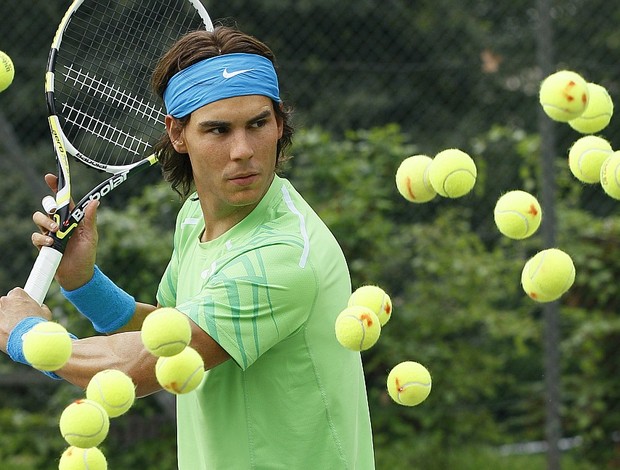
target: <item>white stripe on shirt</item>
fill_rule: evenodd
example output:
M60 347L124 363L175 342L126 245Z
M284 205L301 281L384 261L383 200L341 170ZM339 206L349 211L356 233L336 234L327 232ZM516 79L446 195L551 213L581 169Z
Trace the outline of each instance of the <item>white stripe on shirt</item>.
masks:
M193 218L187 217L189 218L185 218L181 224L181 228L182 227L186 225L196 225L200 220L200 218Z
M282 191L284 200L289 209L296 215L297 215L300 221L300 231L304 241L304 246L301 258L300 257L299 265L302 269L305 267L309 253L310 245L304 217L295 206L292 200L289 192L286 186L282 186Z

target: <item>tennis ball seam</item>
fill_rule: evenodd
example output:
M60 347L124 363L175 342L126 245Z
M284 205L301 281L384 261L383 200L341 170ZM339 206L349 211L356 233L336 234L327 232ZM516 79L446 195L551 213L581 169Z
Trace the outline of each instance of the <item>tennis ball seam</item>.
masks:
M201 366L197 366L191 374L189 374L184 382L182 382L181 386L175 389L175 391L181 392L181 393L186 389L188 385L201 370L202 368ZM177 382L173 382L174 385Z
M169 357L179 353L191 342L191 327L188 317L181 312L173 308L163 307L150 313L144 320L141 330L141 338L144 345L147 350L154 355Z
M341 311L336 320L335 325L335 332L336 338L341 345L346 348L355 351L363 351L369 349L378 341L381 330L381 322L376 314L372 309L362 305L353 305L348 307Z
M401 404L405 404L402 399L401 396L407 389L413 386L420 386L426 388L430 388L431 384L423 382L417 381L408 381L410 382L406 382L399 386L397 386L397 394L398 400Z
M589 96L588 84L583 77L574 71L566 70L561 70L550 75L541 82L539 92L539 101L544 111L551 119L562 122L567 122L577 118L583 114L588 104Z
M535 267L534 272L531 277L531 282L541 293L550 297L554 297L558 298L566 292L570 287L572 283L570 280L574 277L575 273L575 269L572 265L570 272L567 277L563 285L560 289L560 294L552 293L545 289L544 283L537 281L534 279L538 271L542 266L544 259L548 254L546 252L541 259L539 265Z
M444 179L442 185L442 191L450 197L452 197L455 195L460 194L459 192L453 193L447 188L450 178L460 173L464 173L470 176L475 182L476 177L470 170L466 169L456 169L458 170L453 170L447 174Z
M459 198L469 193L475 185L477 174L476 164L469 154L459 149L452 148L441 151L437 154L429 166L429 179L431 184L438 194L444 197L453 198Z
M104 440L107 436L109 428L109 418L104 408L97 403L91 400L80 400L70 405L67 409L72 413L68 416L64 411L59 422L63 438L71 445L82 448L94 447ZM82 426L79 430L74 430L77 418L80 418L80 414L89 414L83 417L87 419L87 425L97 424L97 420L93 419L92 412L99 420L99 426L95 429L86 429ZM75 407L79 405L84 406L88 406L89 410L80 410ZM70 419L71 425L66 421Z
M524 225L524 230L521 230L523 236L527 235L530 229L530 224L528 218L524 215L518 211L513 209L508 209L504 210L500 210L496 211L496 214L501 215L511 215L516 216L516 217L521 219Z
M86 449L75 446L70 446L62 453L59 463L59 470L67 470L76 469L91 470L107 468L107 460L101 450L95 447L87 448Z
M528 261L524 267L524 274L528 279L535 291L526 293L535 300L544 301L552 301L559 298L571 288L575 278L576 270L572 260L568 254L556 249L547 249L538 253ZM540 280L537 276L544 265L546 260L552 252L556 252L567 261L570 265L570 271L566 273L566 277L562 284L558 285L557 289L550 289L546 284L545 280ZM532 264L532 260L536 260L536 265Z
M432 378L428 369L418 362L410 361L405 361L394 366L388 375L387 384L388 394L397 404L407 406L416 406L423 402L430 394L432 387Z
M427 155L421 154L417 154L406 158L401 162L396 172L395 179L397 190L407 201L415 203L424 203L433 199L437 194L429 180L428 173L428 169L433 160Z
M583 113L578 117L567 122L571 127L582 134L593 134L602 130L608 125L613 115L613 102L606 88L596 83L587 83L587 87L589 92L589 97L587 106Z
M366 324L365 324L363 320L367 318L367 314L362 314L361 318L351 314L347 314L349 315L344 315L343 319L344 318L351 318L358 323L361 329L361 338L359 342L359 347L360 351L363 348L366 337L366 328L371 326Z
M133 403L133 401L130 397L121 402L115 402L111 401L108 397L111 393L109 392L106 394L103 389L99 382L95 382L96 390L98 393L97 397L100 402L109 408L116 409L120 410L125 408L129 403Z
M60 369L70 358L72 351L72 340L67 331L61 324L51 321L47 321L38 324L22 336L22 349L25 357L31 366L39 370L51 371Z
M183 347L187 346L187 342L180 340L174 340L169 342L161 343L155 347L151 347L150 351L152 352L156 352L166 348L170 346L178 345L182 345Z
M160 357L157 362L155 369L155 374L158 382L163 389L171 393L180 394L188 393L195 389L201 382L204 375L204 361L197 351L188 346L183 351L176 355L167 357Z

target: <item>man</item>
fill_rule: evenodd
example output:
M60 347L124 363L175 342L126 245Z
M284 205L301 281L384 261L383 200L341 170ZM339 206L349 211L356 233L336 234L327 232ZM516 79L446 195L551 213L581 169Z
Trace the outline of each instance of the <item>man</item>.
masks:
M276 175L276 168L293 136L288 111L281 102L273 53L257 39L230 28L218 27L213 32L192 32L174 45L158 64L153 75L153 86L166 105L166 134L158 146L165 179L184 196L195 188L178 214L172 255L157 292L158 306L174 307L188 316L192 325L192 345L202 356L208 371L198 390L177 398L179 469L374 469L370 421L360 355L340 347L334 336L335 317L345 307L351 291L350 278L344 256L333 235L288 181ZM120 369L133 378L140 396L160 390L154 372L156 359L143 348L139 330L143 320L156 306L139 303L108 279L94 264L97 243L96 220L97 201L88 206L81 226L71 239L56 277L65 294L102 335L74 341L72 358L56 375L83 388L97 371L110 368ZM40 308L19 288L0 299L0 348L19 351L23 331L36 317L51 318L48 310ZM46 232L57 230L43 213L33 216L43 233L32 235L35 246L50 244ZM46 181L55 190L55 178L48 174Z

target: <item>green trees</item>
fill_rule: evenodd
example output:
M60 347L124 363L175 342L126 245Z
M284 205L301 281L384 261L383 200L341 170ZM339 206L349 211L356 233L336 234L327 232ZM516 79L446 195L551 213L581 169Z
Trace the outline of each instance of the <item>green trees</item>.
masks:
M520 242L501 237L492 220L498 178L505 185L501 189L530 188L534 182L537 139L499 127L471 141L480 175L475 191L463 198L451 200L439 198L420 206L406 202L395 190L394 175L399 162L417 149L395 125L365 131L351 132L342 140L315 128L298 136L290 177L333 230L349 259L354 287L369 283L379 284L391 295L394 305L392 320L384 326L378 345L363 354L380 469L389 467L395 452L410 450L397 461L415 463L424 458L426 468L451 468L467 447L544 439L542 336L541 308L520 289L520 272L527 258L542 248L540 234ZM611 363L618 324L608 310L618 299L612 279L617 268L613 255L618 221L614 216L598 219L574 206L584 188L567 175L566 163L558 159L559 190L566 195L559 209L560 231L558 243L574 256L578 274L575 288L562 300L563 380L566 385L564 416L566 436L579 435L584 439L585 456L600 465L613 455L606 437L616 428L609 371L602 365ZM402 360L415 360L427 366L433 375L433 391L425 403L412 409L392 404L385 390L385 380L391 367ZM504 169L498 174L495 162L501 153Z
M510 187L527 187L531 177L531 153L537 139L499 129L473 140L480 178L474 191L461 199L437 199L417 206L404 200L395 189L394 174L401 160L418 150L397 126L388 126L349 133L342 140L324 130L312 129L298 134L293 150L294 157L286 174L325 220L340 241L349 262L354 287L368 283L380 284L392 297L395 311L375 347L363 353L379 469L391 465L396 454L401 462L414 464L423 458L430 468L445 468L460 459L501 459L486 447L543 438L541 334L540 308L519 288L520 270L526 258L541 247L538 236L517 242L501 237L492 222L492 203L485 184L495 149L511 155L512 177ZM562 301L564 410L565 433L583 436L584 456L601 464L611 459L606 437L618 426L612 410L617 397L610 369L620 324L613 316L617 295L613 280L619 267L613 254L619 238L620 220L615 217L596 218L573 205L583 188L575 186L558 163L560 190L570 195L560 207L560 245L569 246L578 271L576 284ZM115 280L142 300L151 302L170 252L174 215L180 201L164 183L146 187L122 208L101 207L99 215L100 243L98 262ZM31 462L44 462L63 449L54 425L66 401L81 394L73 386L44 383L42 388L55 390L51 398L32 408L14 395L0 415L13 430L3 458L14 463L16 455L30 455ZM425 403L412 409L391 402L384 387L389 368L402 360L415 360L427 365L433 377L433 391ZM133 442L131 454L114 452L122 443L117 437L131 420L144 420L158 412L160 404L151 398L140 400L138 406L112 426L110 439L105 444L110 462L137 465L163 469L148 455L148 441ZM60 319L79 335L92 335L90 327L53 290L48 302ZM157 461L167 462L174 454L173 437L169 436L167 452L160 446ZM28 436L35 430L45 444L31 449ZM3 365L4 372L24 367ZM503 466L512 460L503 456Z

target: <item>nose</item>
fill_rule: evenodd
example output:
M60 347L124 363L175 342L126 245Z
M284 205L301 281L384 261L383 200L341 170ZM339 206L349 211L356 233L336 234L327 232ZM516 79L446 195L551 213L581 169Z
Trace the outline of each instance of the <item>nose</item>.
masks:
M240 130L235 132L232 139L230 150L230 158L233 160L237 160L248 159L253 156L254 152L250 139L245 130Z

